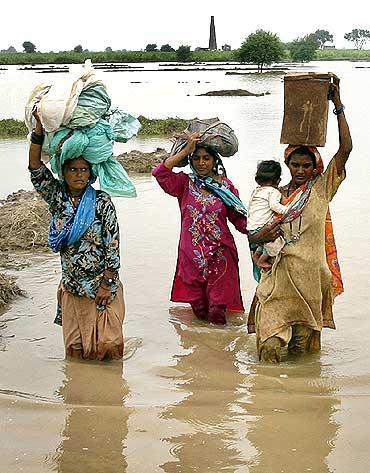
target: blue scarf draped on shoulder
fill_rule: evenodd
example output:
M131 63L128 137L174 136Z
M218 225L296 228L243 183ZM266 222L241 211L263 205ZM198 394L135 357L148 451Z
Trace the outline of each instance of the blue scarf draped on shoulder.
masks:
M89 184L88 184L80 200L78 207L74 211L61 230L57 230L56 217L52 216L49 229L48 242L49 245L54 252L58 252L64 248L74 243L80 239L95 219L96 201L96 190Z
M191 167L193 172L190 176L191 180L200 188L203 188L219 197L225 204L227 206L232 208L243 216L247 216L247 210L244 205L240 198L236 196L233 192L222 183L217 181L209 176L205 177L201 177L197 174L192 165Z

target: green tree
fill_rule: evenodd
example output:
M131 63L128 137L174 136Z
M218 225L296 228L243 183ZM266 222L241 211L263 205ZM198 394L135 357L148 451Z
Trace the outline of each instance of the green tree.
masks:
M82 53L83 51L82 45L78 45L74 47L73 51L78 53Z
M288 45L288 50L289 50L292 61L297 62L307 62L312 60L316 57L317 41L310 35L308 35L303 38L298 38Z
M316 40L318 43L319 48L322 49L324 46L326 42L333 42L333 35L328 32L327 30L323 30L319 29L320 30L317 30L309 36Z
M192 53L190 49L190 46L180 45L176 52L176 59L180 62L186 62L191 61L192 57Z
M176 50L173 48L168 44L165 44L161 46L160 51L163 52L173 52Z
M247 62L257 64L259 72L262 72L264 66L280 60L284 57L284 47L277 35L268 31L259 30L249 35L242 44L237 55L242 62Z
M345 34L344 37L347 41L353 42L357 50L361 50L365 44L370 38L370 33L368 30L360 29L354 29L350 32Z
M157 46L157 44L153 44L155 43L151 44L147 44L146 49L145 47L145 51L149 52L158 51Z
M26 53L34 53L36 51L36 47L33 43L29 41L24 41L22 45Z

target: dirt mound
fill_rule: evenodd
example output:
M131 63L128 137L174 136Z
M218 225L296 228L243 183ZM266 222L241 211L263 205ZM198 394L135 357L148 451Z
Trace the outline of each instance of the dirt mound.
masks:
M38 250L42 249L47 250L47 240L50 217L47 205L34 191L19 191L12 194L4 201L0 207L0 251Z
M4 274L0 272L0 308L1 308L12 300L16 297L20 295L24 295L24 293L17 285L13 279L8 277Z
M256 97L266 95L263 93L253 93L243 89L233 89L231 90L224 90L210 91L206 93L202 94L199 94L199 96L256 96Z
M145 153L137 150L133 150L128 153L122 153L121 155L117 156L117 160L122 164L127 172L136 173L150 173L155 166L162 162L164 158L168 157L168 152L162 148L158 148L154 151L149 153Z

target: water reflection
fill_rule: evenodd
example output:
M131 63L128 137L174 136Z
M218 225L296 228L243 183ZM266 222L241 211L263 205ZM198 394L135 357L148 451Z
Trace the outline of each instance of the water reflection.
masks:
M191 315L182 315L172 321L184 353L175 356L176 371L182 375L174 380L178 389L185 392L184 400L163 410L160 418L167 420L178 420L182 428L174 434L162 439L170 445L170 453L174 458L160 466L166 473L218 471L261 473L291 473L310 471L317 473L329 473L328 457L334 446L339 427L334 420L338 402L336 395L337 388L323 374L319 355L290 360L278 366L261 365L250 353L253 340L247 341L243 328L229 327L225 329L207 326L193 321Z
M108 363L88 363L72 361L65 361L65 380L58 393L66 405L70 407L63 432L63 439L57 450L53 460L57 473L71 473L92 472L97 473L110 471L120 473L125 473L127 469L127 463L124 452L126 441L130 411L124 404L129 391L126 383L122 378L122 363L116 362Z
M254 370L253 382L250 390L251 398L245 408L257 419L247 434L249 440L257 449L259 453L257 460L250 468L250 473L271 472L293 473L311 471L317 473L323 473L330 472L327 462L328 456L333 448L339 426L334 422L334 414L337 409L336 389L322 373L319 355L306 357L278 367L255 365Z
M250 420L249 413L240 411L239 402L245 390L245 376L237 369L235 354L243 346L243 334L236 328L225 329L203 325L199 322L191 322L191 315L186 317L182 316L183 321L173 320L174 327L179 336L181 345L184 350L183 354L175 356L177 371L182 373L181 377L176 378L177 388L186 391L183 401L163 410L161 417L165 419L175 419L181 422L183 426L182 433L162 439L172 445L170 451L174 459L160 466L166 473L183 472L227 471L245 472L245 466L249 458L255 454L255 450L245 438ZM240 443L243 438L242 449Z

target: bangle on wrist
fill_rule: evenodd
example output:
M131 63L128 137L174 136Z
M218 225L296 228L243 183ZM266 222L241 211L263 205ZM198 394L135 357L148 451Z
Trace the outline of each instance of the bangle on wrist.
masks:
M346 107L342 104L338 107L340 108L334 108L333 113L336 115L338 115L344 112L345 108Z
M108 278L105 276L104 275L101 281L101 283L105 284L105 285L110 287L115 281L115 279L113 278Z
M31 136L31 143L34 144L38 145L42 145L44 141L44 134L39 135L34 131L32 131Z

